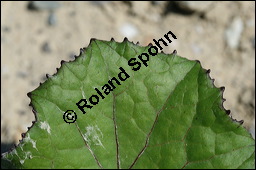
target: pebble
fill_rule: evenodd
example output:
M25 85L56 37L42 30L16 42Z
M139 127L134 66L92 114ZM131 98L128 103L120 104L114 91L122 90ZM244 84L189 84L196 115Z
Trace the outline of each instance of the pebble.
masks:
M206 12L213 3L212 1L201 1L203 2L197 1L175 1L176 5L183 10L185 10L187 12Z
M255 27L255 19L249 19L247 20L246 21L246 27Z
M34 10L52 10L56 9L60 7L60 3L57 1L31 1L30 3L29 1L28 7L29 9Z
M18 71L20 72L17 72L17 76L23 79L27 77L28 75L28 73L22 71Z
M45 42L42 46L42 51L46 53L50 53L51 51L51 50L50 46L48 42Z
M244 25L242 19L239 17L235 17L237 18L234 18L228 28L226 29L225 34L225 39L228 46L232 49L234 49L238 47L242 32L244 28Z
M121 26L120 31L123 36L128 38L129 39L130 39L136 36L137 34L138 36L138 29L133 25L129 23L125 23L125 24Z
M152 5L156 5L155 6L163 4L165 1L151 1Z
M26 114L26 111L23 110L19 110L18 113L23 116Z
M202 48L195 44L193 44L191 45L192 51L195 53L193 54L200 55L202 52Z
M54 12L50 12L50 13L48 17L48 24L51 26L53 26L57 24L57 18Z
M11 28L10 30L10 27L6 26L2 26L3 33L4 32L10 32Z
M69 13L69 17L70 16L72 17L76 15L76 11L72 11Z
M204 32L204 28L202 26L198 25L195 26L195 31L199 34L205 33Z
M5 74L7 76L9 74L10 70L8 66L3 65L1 68L1 73L4 77Z
M241 95L241 101L246 104L250 103L252 101L254 97L253 95L253 91L248 89L243 90L243 93Z

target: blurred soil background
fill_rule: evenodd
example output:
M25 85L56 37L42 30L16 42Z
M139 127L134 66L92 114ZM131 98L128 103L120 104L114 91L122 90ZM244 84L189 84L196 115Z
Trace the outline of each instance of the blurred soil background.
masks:
M166 2L159 1L143 2L106 2L100 1L76 2L72 1L60 2L53 1L49 2L18 2L1 1L1 152L6 151L13 143L17 144L21 138L21 133L25 132L35 118L29 105L30 101L26 94L38 87L40 82L44 82L47 74L53 75L60 66L60 60L74 60L74 55L79 55L79 49L88 45L91 38L106 40L114 39L120 42L126 37L135 44L138 40L142 46L153 42L153 38L157 40L163 37L168 31L172 31L178 38L165 48L163 52L170 53L176 48L179 55L192 60L200 60L204 69L211 69L210 76L215 79L214 84L218 87L225 86L224 96L225 100L224 107L231 111L232 117L238 120L244 120L244 125L254 136L255 132L255 8L255 2L196 2L192 1Z

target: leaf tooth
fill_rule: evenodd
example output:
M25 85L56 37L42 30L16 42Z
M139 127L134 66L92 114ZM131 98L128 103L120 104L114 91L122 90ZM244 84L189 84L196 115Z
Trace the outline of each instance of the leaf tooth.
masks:
M61 60L60 64L61 62L61 66L62 65L67 62L63 60Z
M241 126L244 122L244 120L241 120L237 122L240 123Z
M22 138L25 138L26 133L21 133Z
M98 40L94 38L91 38L88 46L90 46L90 45L92 42Z
M32 111L34 114L38 114L37 113L33 108Z
M225 89L224 85L223 87L220 87L221 93L222 93L222 97L223 101L227 101L226 100L223 96Z
M194 60L201 65L202 66L200 61L198 60Z
M136 45L140 45L139 41L137 41Z
M32 107L32 111L35 116L35 121L37 121L37 113L33 106ZM33 122L32 121L32 123L33 123Z
M172 53L172 54L177 55L177 50L175 49Z
M111 41L115 41L113 37L112 36Z
M84 53L84 49L82 48L80 48L80 52L79 56L83 54Z
M210 74L211 70L209 69L207 70L206 71L206 72L209 78L212 82L212 83L215 87L214 83L215 79L211 78Z
M27 96L30 98L32 94L30 91L28 94L27 92Z
M220 86L220 90L223 92L224 92L225 88L223 85L221 88Z
M227 115L230 115L231 111L229 110L225 110Z
M53 77L51 75L47 74L46 73L46 77L47 79Z
M222 98L225 102L226 100L223 96L224 95L225 87L224 86L220 87L220 88L222 95Z
M241 126L244 122L244 120L241 120L236 122L239 123Z
M124 42L125 42L129 41L127 37L125 37L123 41Z
M232 121L240 124L241 126L244 122L244 120L237 121L239 120L232 118L232 115L231 117Z

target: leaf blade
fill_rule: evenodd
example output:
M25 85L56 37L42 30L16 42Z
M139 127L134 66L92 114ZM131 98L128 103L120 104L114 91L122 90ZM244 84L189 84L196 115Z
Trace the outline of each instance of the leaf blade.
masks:
M92 40L85 52L81 51L80 56L73 62L62 62L61 67L56 74L52 76L34 91L30 93L32 107L37 111L37 120L18 146L10 152L3 155L1 161L6 167L13 166L20 168L158 168L241 168L245 167L253 168L255 155L255 148L254 141L244 128L230 119L222 105L223 101L222 96L223 91L215 87L209 77L208 72L201 67L200 63L183 58L174 54L167 55L162 53L150 57L147 67L141 63L139 71L134 71L127 63L132 57L139 61L138 56L142 53L146 53L149 47L140 47L126 40L120 43L96 40ZM99 95L92 100L97 100L98 104L93 105L92 109L85 108L86 115L75 105L80 99L85 98L91 102L90 96ZM63 121L63 113L67 110L74 110L78 117L75 123L69 125ZM106 87L113 88L110 93L106 94ZM96 93L95 88L100 90L103 97Z

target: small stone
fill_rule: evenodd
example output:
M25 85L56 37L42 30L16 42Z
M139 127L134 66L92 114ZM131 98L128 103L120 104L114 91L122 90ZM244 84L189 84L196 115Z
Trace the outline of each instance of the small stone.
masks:
M31 1L30 3L29 1L28 8L28 9L33 10L54 10L60 7L60 3L57 1Z
M3 65L2 67L1 65L1 74L4 76L8 76L8 75L10 72L10 70L8 66Z
M137 28L133 25L129 23L125 23L120 29L120 31L124 37L125 37L129 38L127 39L135 37L138 33L138 32Z
M51 50L50 46L48 42L45 42L42 46L42 51L46 53L50 53L51 51Z
M57 17L56 16L52 11L49 15L48 19L48 23L51 27L52 26L56 25L57 21Z
M192 44L191 46L192 50L196 55L200 55L202 52L202 48L201 48L197 45L196 44Z
M253 91L248 89L247 90L243 90L243 93L241 95L241 101L246 104L250 103L252 101L253 97Z
M26 113L24 110L20 110L18 111L20 115L24 116Z
M27 77L29 75L25 72L21 71L20 70L17 74L18 77L23 78L23 79Z
M202 34L204 32L204 28L201 26L200 25L196 25L195 27L195 31L199 34Z
M241 35L244 28L244 25L242 19L239 17L235 18L234 18L232 22L227 29L225 33L225 39L228 46L232 49L236 48L238 47Z
M148 15L149 15L148 11L150 8L151 4L150 2L136 1L130 1L132 5L131 8L131 12L133 13L130 13L137 16L146 17ZM151 14L153 13L149 13Z
M206 12L210 6L211 5L214 3L211 1L201 1L203 2L197 1L175 1L176 5L183 10L189 12Z
M155 6L163 4L165 1L151 1L152 5L156 5Z
M2 28L3 32L10 32L11 31L10 27L6 26L3 26Z
M69 13L69 17L70 16L72 17L76 15L76 11L72 11Z

